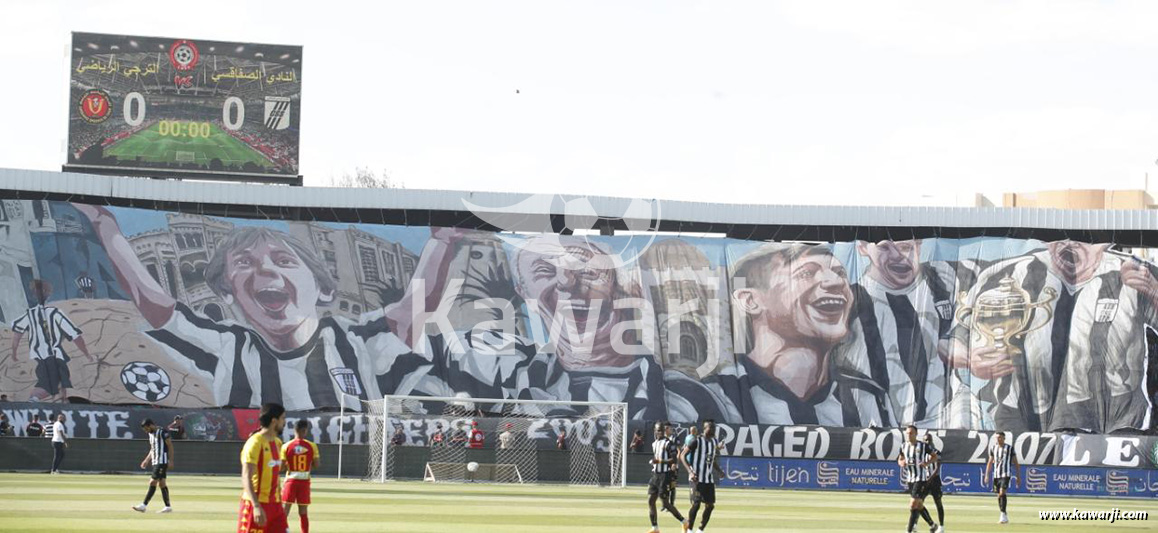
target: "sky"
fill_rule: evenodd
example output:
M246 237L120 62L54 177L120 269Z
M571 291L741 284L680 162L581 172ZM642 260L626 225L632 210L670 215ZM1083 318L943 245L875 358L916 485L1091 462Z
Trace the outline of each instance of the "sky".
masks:
M969 205L978 191L1000 202L1000 192L1077 188L1143 189L1150 173L1158 179L1158 30L1158 3L1141 1L1089 2L1001 1L623 1L261 2L200 0L195 2L0 0L0 101L5 103L0 130L0 167L58 170L64 159L69 31L303 45L301 167L307 186L325 186L331 178L361 166L386 173L409 188L571 194L759 204L906 205Z

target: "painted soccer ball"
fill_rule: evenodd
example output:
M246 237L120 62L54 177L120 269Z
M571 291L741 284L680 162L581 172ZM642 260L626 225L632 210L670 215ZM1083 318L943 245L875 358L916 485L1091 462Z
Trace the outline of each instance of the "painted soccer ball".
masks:
M476 472L479 468L479 464L476 462L469 462L467 465L467 470L472 473Z
M171 390L171 381L169 375L160 367L152 363L144 362L133 362L125 365L120 373L121 380L127 391L135 397L147 402L154 403L167 397Z

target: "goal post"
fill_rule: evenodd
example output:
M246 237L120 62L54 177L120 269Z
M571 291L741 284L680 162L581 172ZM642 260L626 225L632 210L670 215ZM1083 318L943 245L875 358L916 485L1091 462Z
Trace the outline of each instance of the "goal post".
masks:
M360 401L361 413L345 408L342 412L342 428L348 417L361 417L367 439L365 480L380 482L403 478L448 482L527 483L558 482L579 485L614 486L623 487L626 483L626 452L628 443L627 404L612 402L571 402L547 400L522 400L455 397L387 396L379 400ZM360 456L360 450L342 450L353 443L339 438L339 458ZM471 433L476 430L483 435L483 443L471 443ZM474 470L468 472L466 466L472 463Z

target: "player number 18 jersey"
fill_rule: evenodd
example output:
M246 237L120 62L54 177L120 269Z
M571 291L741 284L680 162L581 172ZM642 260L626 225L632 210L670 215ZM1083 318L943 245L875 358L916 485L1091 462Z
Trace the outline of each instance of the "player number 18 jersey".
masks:
M284 444L282 448L282 455L284 459L287 479L304 480L310 479L311 472L314 459L320 457L317 446L312 442L305 439L294 439Z

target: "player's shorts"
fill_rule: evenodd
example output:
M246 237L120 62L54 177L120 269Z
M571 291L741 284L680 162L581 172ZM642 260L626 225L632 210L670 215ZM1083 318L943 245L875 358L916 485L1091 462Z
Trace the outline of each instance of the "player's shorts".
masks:
M657 473L653 472L648 484L648 495L658 495L665 492L668 481L666 473Z
M260 504L265 516L265 526L257 526L253 516L253 503L243 499L240 507L238 527L238 533L288 533L288 524L284 509L280 502Z
M167 474L168 464L158 464L153 466L153 470L151 475L151 479L156 480L163 480L167 478Z
M691 495L691 499L693 504L697 502L708 504L714 504L716 500L715 495L715 483L703 483L701 482L694 485Z
M935 497L941 497L943 494L942 481L939 475L937 475L930 478L926 483L926 494Z
M928 494L928 483L925 481L918 481L916 482L910 482L908 485L907 491L911 496L912 498L919 499L924 499Z
M292 503L303 505L308 505L311 503L310 498L310 480L298 479L288 479L283 483L282 494L282 501L287 504Z
M649 481L648 488L649 495L657 495L666 500L669 499L674 492L676 480L676 472L667 472L665 473L653 473Z
M68 368L67 362L59 358L54 357L47 359L38 359L35 371L37 380L35 387L43 390L52 395L58 394L60 387L73 388L70 377L70 372Z
M1008 490L1010 485L1011 477L1000 477L994 479L993 486L993 492L998 492L1002 489Z

